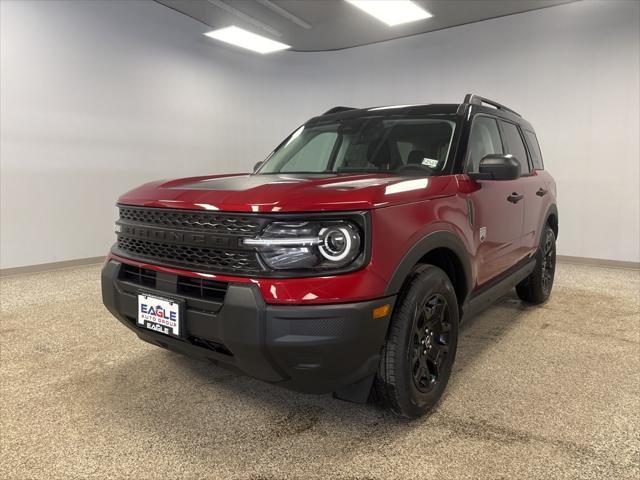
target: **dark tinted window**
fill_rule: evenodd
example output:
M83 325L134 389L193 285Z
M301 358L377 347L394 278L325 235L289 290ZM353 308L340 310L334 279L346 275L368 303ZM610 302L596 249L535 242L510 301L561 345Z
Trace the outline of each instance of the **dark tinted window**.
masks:
M541 152L537 138L534 133L529 131L524 131L525 135L530 152L532 157L532 162L535 170L540 170L544 169Z
M478 172L480 160L485 156L489 154L502 154L503 150L500 136L496 120L486 117L481 116L474 119L469 140L469 153L467 161L467 172Z
M530 172L526 150L522 138L516 125L506 122L501 122L503 130L506 152L514 156L519 162L521 166L521 173L526 174Z

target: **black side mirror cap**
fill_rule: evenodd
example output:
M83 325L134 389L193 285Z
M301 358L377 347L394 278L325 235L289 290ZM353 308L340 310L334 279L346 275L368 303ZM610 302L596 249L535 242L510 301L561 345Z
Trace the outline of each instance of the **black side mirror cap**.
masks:
M479 172L472 172L468 174L471 179L478 180L514 180L520 177L521 173L520 163L512 154L489 154L482 158L479 165Z
M264 162L262 161L260 161L256 163L253 168L253 173L254 173L262 166Z

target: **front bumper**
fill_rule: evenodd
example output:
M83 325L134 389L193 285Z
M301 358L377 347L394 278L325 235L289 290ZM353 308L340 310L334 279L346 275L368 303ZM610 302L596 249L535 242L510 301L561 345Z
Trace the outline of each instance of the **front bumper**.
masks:
M390 315L374 319L372 312L377 307L390 303L392 312L395 297L355 303L300 306L269 305L265 303L257 286L249 283L229 283L223 301L216 301L175 293L176 279L169 274L158 272L161 276L153 286L138 284L121 275L122 263L111 258L102 269L102 294L104 304L115 317L144 340L158 346L237 369L250 376L295 390L310 393L327 393L339 390L369 377L377 371L381 350L385 341ZM170 337L136 326L138 302L137 296L140 291L168 295L185 301L183 325L184 339Z

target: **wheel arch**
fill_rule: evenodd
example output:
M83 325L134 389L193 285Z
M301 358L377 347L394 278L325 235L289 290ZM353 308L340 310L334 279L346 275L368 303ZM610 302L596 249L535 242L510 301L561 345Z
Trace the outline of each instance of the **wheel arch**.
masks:
M456 293L459 306L464 303L472 287L472 281L471 266L469 261L467 249L461 239L451 232L445 231L436 231L427 235L414 244L412 248L406 253L396 268L389 282L385 294L390 295L395 295L401 292L406 284L411 278L411 273L418 264L430 264L441 268L449 277Z
M543 226L548 224L554 232L556 239L558 238L559 232L559 225L558 210L556 204L551 204L548 209L546 214Z

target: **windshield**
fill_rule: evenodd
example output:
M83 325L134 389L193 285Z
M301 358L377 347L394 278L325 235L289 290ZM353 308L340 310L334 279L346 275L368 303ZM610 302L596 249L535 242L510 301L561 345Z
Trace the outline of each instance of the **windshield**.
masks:
M455 122L439 118L400 118L358 117L331 123L302 126L286 139L269 157L257 173L261 174L284 173L365 173L384 172L432 175L438 175L443 171L448 159L455 126Z

